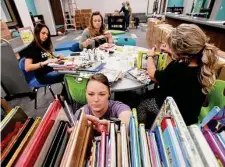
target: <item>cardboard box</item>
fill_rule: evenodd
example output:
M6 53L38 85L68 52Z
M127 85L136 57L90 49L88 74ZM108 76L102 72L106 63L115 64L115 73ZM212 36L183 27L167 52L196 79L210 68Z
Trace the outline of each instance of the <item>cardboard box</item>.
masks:
M81 13L92 13L92 9L81 9L81 11L80 9Z

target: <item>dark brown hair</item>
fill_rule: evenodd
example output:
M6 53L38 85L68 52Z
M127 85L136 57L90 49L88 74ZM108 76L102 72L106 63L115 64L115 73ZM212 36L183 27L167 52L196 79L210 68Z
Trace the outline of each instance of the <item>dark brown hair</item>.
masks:
M94 81L92 80L97 81L105 85L105 87L106 85L109 91L110 94L110 87L108 79L104 74L100 73L96 73L90 77L87 82L87 85L90 81Z
M39 24L36 25L34 29L34 41L36 45L44 51L46 51L52 53L53 48L52 41L51 41L49 28L44 24L39 23ZM41 30L45 27L47 29L49 34L48 35L48 39L47 37L46 41L42 42L40 38L40 34Z
M95 37L96 36L103 35L105 31L105 27L103 17L100 12L96 11L97 12L93 12L91 16L90 22L89 23L89 27L88 28L90 37ZM97 32L93 25L93 16L100 16L101 18L102 23L100 28L99 32Z

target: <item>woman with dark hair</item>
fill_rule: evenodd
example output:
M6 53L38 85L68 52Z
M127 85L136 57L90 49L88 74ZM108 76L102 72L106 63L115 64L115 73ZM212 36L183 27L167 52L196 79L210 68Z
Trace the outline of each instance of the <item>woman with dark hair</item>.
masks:
M103 18L100 12L93 12L91 16L90 23L89 22L89 27L84 30L81 37L79 44L80 49L86 48L90 48L91 49L97 47L102 44L108 42L108 43L112 43L112 37L111 33L107 32L105 28L105 26L103 22Z
M58 83L63 81L63 77L64 75L54 71L52 67L46 66L50 63L56 63L60 62L60 58L62 58L62 56L57 57L53 55L52 51L53 49L52 42L50 36L50 32L47 26L43 24L37 24L34 29L34 39L32 43L24 50L20 54L24 57L26 57L25 62L25 69L27 72L31 71L35 71L35 76L40 83L43 84L51 84Z
M110 89L109 82L106 76L100 73L97 73L92 76L89 79L87 83L86 94L87 104L84 106L82 108L87 115L88 119L92 121L95 125L101 123L99 124L106 122L111 118L118 118L127 125L129 124L129 120L131 115L132 115L130 107L118 101L109 100L110 98Z

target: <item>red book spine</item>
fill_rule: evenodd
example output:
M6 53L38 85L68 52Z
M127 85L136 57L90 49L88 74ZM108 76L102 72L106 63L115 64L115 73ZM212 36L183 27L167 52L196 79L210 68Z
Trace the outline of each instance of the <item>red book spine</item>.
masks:
M105 167L105 162L106 148L106 134L107 133L103 132L101 134L101 141L100 145L101 143L100 148L100 167Z

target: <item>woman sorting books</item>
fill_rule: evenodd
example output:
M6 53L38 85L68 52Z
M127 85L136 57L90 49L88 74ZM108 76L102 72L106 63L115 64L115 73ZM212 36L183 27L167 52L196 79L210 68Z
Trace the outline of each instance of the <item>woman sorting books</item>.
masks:
M162 46L160 50L167 52L171 55L175 55L172 62L167 66L165 70L160 71L156 70L153 58L155 56L155 52L154 48L150 50L148 54L147 67L148 73L151 79L156 82L159 86L159 88L149 93L149 98L145 100L138 106L137 110L139 121L145 123L148 129L153 122L163 102L167 96L171 96L175 101L187 125L194 124L198 122L198 117L203 103L205 99L207 94L210 90L214 84L216 79L214 68L217 59L216 55L217 49L214 45L208 43L208 39L205 33L197 26L193 24L182 24L175 28L174 28L168 37L167 42L167 46Z
M64 57L61 55L57 57L52 54L52 50L53 48L50 36L50 32L47 26L43 24L37 24L34 29L34 39L32 43L24 50L20 53L22 57L26 57L25 62L25 69L27 72L32 71L34 71L36 79L42 84L52 84L62 82L63 80L64 75L54 71L52 67L46 66L50 63L60 63L60 59Z
M128 126L130 118L132 114L130 107L118 101L109 100L110 96L110 89L109 82L106 76L100 73L97 73L92 76L89 79L87 83L86 94L87 104L84 106L82 108L86 114L89 121L93 122L97 130L101 125L102 125L106 127L108 126L110 118L117 118L122 122L126 123L127 127Z
M109 43L113 43L112 37L111 33L107 32L105 28L105 26L103 22L103 18L100 12L93 12L91 16L90 23L89 22L89 27L84 30L81 37L79 44L79 46L81 50L84 48L92 49L99 46L99 45L103 44L107 42Z

